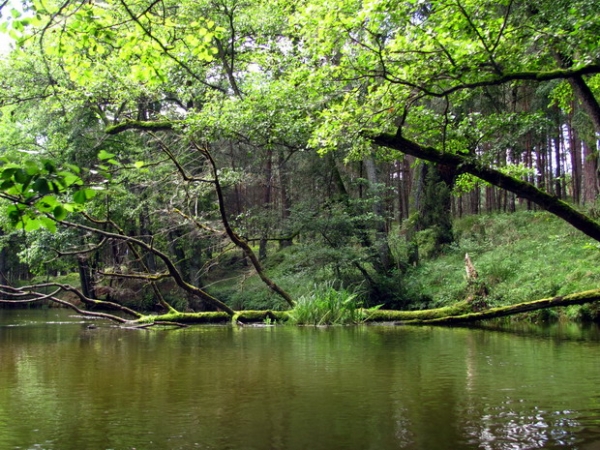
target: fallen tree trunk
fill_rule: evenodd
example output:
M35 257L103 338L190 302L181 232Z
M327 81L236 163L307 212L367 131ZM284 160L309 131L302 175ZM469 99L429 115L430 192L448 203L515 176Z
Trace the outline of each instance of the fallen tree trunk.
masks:
M72 309L78 313L86 316L111 320L127 327L145 328L155 325L230 324L243 325L247 323L277 322L282 323L288 321L293 310L283 311L259 311L249 310L236 312L232 315L226 311L210 312L172 312L156 315L144 315L116 304L99 300L86 300L97 307L105 307L119 310L135 317L128 320L122 317L102 312L84 310L69 302L56 297L60 289L48 294L33 291L31 287L15 288L0 284L0 303L23 304L41 301L50 301ZM398 325L435 325L444 326L461 325L519 314L543 309L587 304L600 300L600 288L571 294L478 311L473 311L474 305L466 300L447 307L426 310L406 311L364 309L361 322L392 322ZM57 285L64 290L70 290L61 285Z
M473 312L467 312L460 314L453 314L445 316L429 317L423 318L398 315L396 320L392 316L388 316L388 320L393 319L397 324L432 325L453 325L466 324L491 319L499 318L543 309L576 305L581 305L594 302L600 300L600 289L596 289L563 296L559 296L506 306L488 309L483 311Z

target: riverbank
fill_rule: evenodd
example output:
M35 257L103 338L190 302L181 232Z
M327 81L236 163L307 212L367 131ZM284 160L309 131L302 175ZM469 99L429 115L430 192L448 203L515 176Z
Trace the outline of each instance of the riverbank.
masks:
M512 214L469 216L455 222L456 243L437 258L426 261L412 271L413 279L425 296L432 299L432 306L438 307L451 304L465 295L466 284L464 262L464 254L469 254L479 274L479 278L488 288L487 304L492 307L504 306L596 289L600 286L600 245L562 221L546 212L529 212L525 211ZM600 308L595 304L556 309L546 309L530 314L529 318L536 320L568 319L577 320L599 320Z
M412 311L455 307L472 294L466 275L464 257L468 253L479 276L478 283L486 288L482 307L496 308L592 290L600 286L600 274L596 269L600 263L600 245L548 213L523 211L519 213L470 216L455 220L454 226L455 242L431 258L425 252L417 265L405 266L383 281L392 305L367 297L364 281L359 273L319 264L318 254L301 243L282 251L272 251L266 265L269 274L295 298L298 304L292 315L297 323L353 323L362 321L361 307ZM289 308L269 291L253 272L235 256L221 260L204 282L209 292L223 300L234 310L282 311ZM595 302L581 306L575 305L562 308L543 309L518 316L532 321L565 319L574 320L599 320L600 308ZM138 295L122 295L112 299L139 311L156 311L152 295L141 289L113 289L111 293L138 292ZM406 260L407 245L402 230L398 230L389 237L391 250L399 261ZM164 284L169 302L180 311L190 311L189 306L175 287ZM77 283L77 274L71 274L56 281L68 284Z
M600 286L600 245L554 216L546 212L522 211L510 214L474 215L456 219L454 223L455 242L433 257L422 256L419 263L396 271L385 282L385 288L398 298L382 308L389 309L420 310L453 306L470 295L465 269L465 253L469 255L479 275L478 282L484 285L488 293L484 303L489 307L500 307L596 289ZM276 280L296 298L314 297L313 291L326 291L332 284L339 290L364 300L364 281L356 271L320 267L316 262L311 266L306 263L311 253L297 245L297 248L273 254L267 263L271 277ZM210 290L214 295L227 299L234 309L278 309L278 299L265 290L256 276L245 276L241 272L238 277L215 281ZM573 320L599 320L600 308L595 304L562 308L544 309L521 316L533 321L566 319ZM398 261L407 260L408 248L401 229L389 237L390 248ZM366 306L374 306L380 302L372 299Z

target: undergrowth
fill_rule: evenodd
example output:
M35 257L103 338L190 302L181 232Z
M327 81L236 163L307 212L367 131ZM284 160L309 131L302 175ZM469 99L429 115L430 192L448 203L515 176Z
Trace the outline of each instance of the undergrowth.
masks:
M319 285L315 285L311 293L302 296L298 298L296 306L289 312L289 322L293 324L302 325L331 325L354 324L363 322L367 319L369 311L362 309L362 303L359 299L359 294L343 288L343 287L336 289L333 282L327 282Z

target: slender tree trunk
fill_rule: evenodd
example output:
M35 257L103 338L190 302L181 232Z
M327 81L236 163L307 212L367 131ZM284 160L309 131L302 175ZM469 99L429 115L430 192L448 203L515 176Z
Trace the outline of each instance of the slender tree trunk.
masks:
M559 199L563 199L562 184L561 179L562 175L561 166L561 148L560 141L561 143L560 135L562 131L559 124L556 131L557 134L552 138L552 143L554 148L555 166L555 177L554 175L555 194Z
M599 193L598 176L598 158L596 154L586 142L582 140L583 158L583 183L584 187L583 192L583 202L589 204L594 202Z
M385 219L383 202L381 198L381 192L378 191L379 183L379 179L375 162L372 155L364 159L364 164L366 176L369 181L369 187L370 193L373 199L373 212L378 219L376 223L376 244L378 248L379 257L376 265L378 266L377 271L383 273L389 271L393 265L393 260L390 249L388 244L387 235L385 224Z
M288 223L290 217L291 207L291 199L289 193L289 177L283 152L278 152L278 167L279 183L281 220L283 225L282 232L286 237L292 231ZM279 241L280 248L285 248L292 245L292 239L283 239Z
M11 284L10 283L8 275L10 269L8 266L7 249L3 247L0 251L0 284L5 285ZM4 232L0 230L0 236L4 236Z
M175 264L182 277L189 282L190 279L189 266L185 253L183 244L181 240L183 236L182 232L178 229L174 229L169 232L169 245L171 253L175 256Z
M96 297L95 289L95 285L93 273L93 269L89 263L88 258L84 255L79 255L77 259L79 271L79 275L82 293L85 296L92 299Z
M151 244L153 238L151 230L150 217L147 206L148 205L144 204L141 209L139 216L140 226L140 231L141 239L145 241L146 243ZM155 258L154 254L150 252L146 252L144 256L146 266L150 272L156 272L157 267Z
M413 178L411 168L411 160L409 155L405 155L401 161L399 194L402 207L401 210L401 220L408 219L410 215L410 207L411 189L413 182Z
M273 166L273 151L270 149L267 150L264 173L263 202L263 209L267 215L267 219L262 227L259 248L259 259L262 263L267 257L267 251L268 237L270 226L269 222L270 218L269 216L272 206L272 188Z
M577 133L572 124L572 115L570 118L568 130L569 134L570 150L572 173L572 179L573 201L577 204L581 203L581 177L582 169L581 146L581 141Z

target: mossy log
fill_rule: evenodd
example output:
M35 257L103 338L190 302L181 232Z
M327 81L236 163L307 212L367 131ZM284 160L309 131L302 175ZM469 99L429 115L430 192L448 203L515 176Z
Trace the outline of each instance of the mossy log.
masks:
M435 325L446 326L466 324L549 308L588 304L600 300L600 289L596 289L563 296L559 296L474 312L472 303L465 301L459 302L452 306L427 310L409 311L381 310L365 310L365 322L393 322L399 325ZM289 311L261 311L249 310L237 312L232 316L224 312L171 313L160 315L148 315L128 323L134 325L141 325L155 323L204 324L223 324L232 323L240 325L248 323L261 323L267 321L283 323L289 319Z
M437 319L459 316L472 312L472 307L467 301L462 301L451 306L433 309L409 311L387 310L366 311L367 322L408 322L417 323Z
M232 316L226 312L185 312L169 313L158 315L147 315L130 322L131 325L141 325L155 323L176 323L189 325L200 324L219 324L236 323L241 324L263 322L268 320L272 321L285 322L288 318L288 312L284 311L260 311L248 310L237 312Z
M426 318L404 319L397 319L396 323L401 324L407 324L452 325L466 324L479 321L498 318L549 308L570 306L573 305L581 305L600 300L600 289L596 289L563 296L559 296L548 298L501 307L487 309L483 311L473 312L466 312L462 314L450 314L450 315Z

